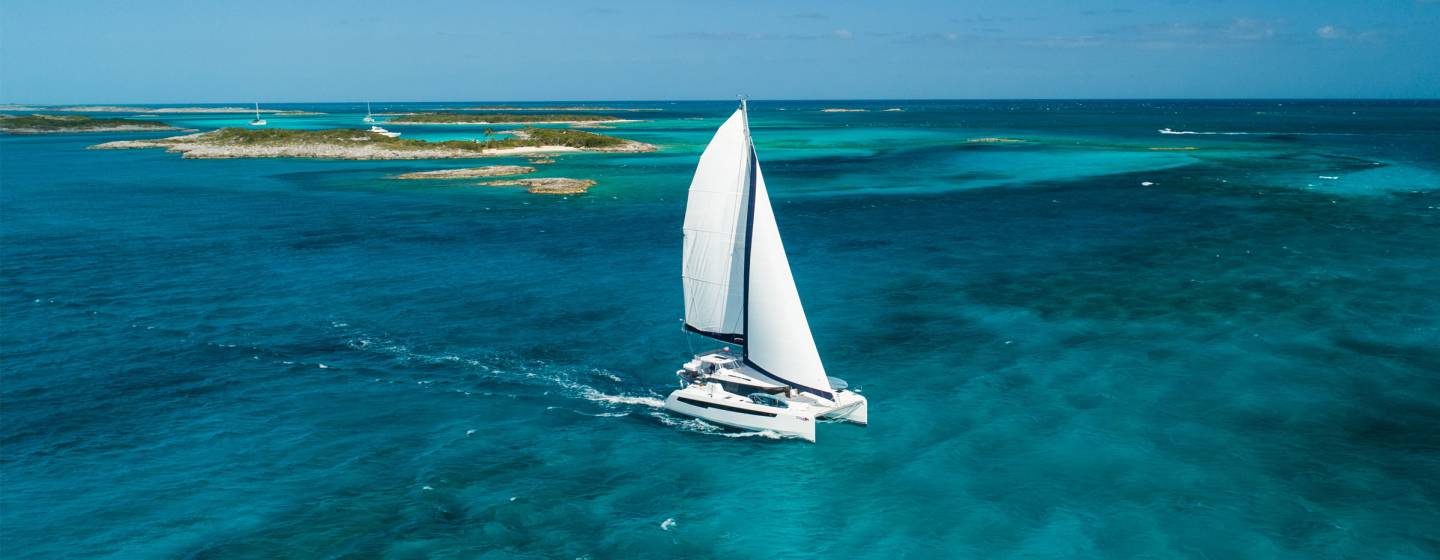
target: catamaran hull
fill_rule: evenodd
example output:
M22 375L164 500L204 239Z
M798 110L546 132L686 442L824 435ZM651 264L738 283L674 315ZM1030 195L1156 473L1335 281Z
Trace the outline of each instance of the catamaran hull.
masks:
M845 421L856 424L868 426L868 401L864 396L851 392L841 392L836 395L837 401L837 406L834 410L821 414L822 418Z
M815 418L809 414L784 409L739 402L739 399L711 396L705 389L692 387L677 390L671 393L665 402L665 408L671 411L729 427L755 431L771 431L782 435L801 438L812 443L816 441Z

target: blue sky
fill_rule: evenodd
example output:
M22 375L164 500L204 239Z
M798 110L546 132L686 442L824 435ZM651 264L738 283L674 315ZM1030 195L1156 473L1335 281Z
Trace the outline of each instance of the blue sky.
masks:
M1100 3L1013 0L1009 2L503 2L461 1L361 2L0 1L0 103L152 103L245 101L727 99L744 92L755 98L1117 98L1186 97L1436 97L1440 92L1440 0L1308 1L1162 0Z

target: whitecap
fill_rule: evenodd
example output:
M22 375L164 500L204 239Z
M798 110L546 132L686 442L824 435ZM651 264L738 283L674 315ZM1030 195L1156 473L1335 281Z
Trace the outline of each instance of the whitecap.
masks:
M676 525L676 521L672 518L668 518L660 524L660 528L665 531L669 531L670 529Z

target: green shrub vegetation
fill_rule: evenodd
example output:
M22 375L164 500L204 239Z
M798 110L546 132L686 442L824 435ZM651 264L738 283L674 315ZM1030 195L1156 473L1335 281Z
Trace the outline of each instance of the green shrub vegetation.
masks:
M0 115L0 129L20 129L48 131L82 130L98 128L124 127L133 127L163 129L174 128L161 122L116 118L95 118L79 115L56 115L32 114L27 116L15 115Z
M433 123L437 124L452 123L499 123L503 124L514 123L571 122L599 122L621 120L616 117L607 115L587 114L566 114L562 113L542 114L477 113L441 112L434 113L422 113L400 116L394 119L399 122L416 123Z
M364 142L382 145L387 148L403 150L420 150L438 148L447 148L478 152L495 149L536 146L563 146L585 149L605 148L623 145L626 141L622 139L579 130L538 128L528 127L513 137L475 142L458 140L437 142L400 138L393 138L359 129L296 130L292 129L259 129L223 128L208 134L204 138L205 143L236 145L290 145L300 143L345 144Z

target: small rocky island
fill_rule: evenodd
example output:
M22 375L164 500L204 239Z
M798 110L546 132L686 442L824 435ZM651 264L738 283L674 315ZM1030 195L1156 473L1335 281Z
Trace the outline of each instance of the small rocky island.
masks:
M528 174L536 171L535 167L508 165L491 166L405 173L390 178L404 180L429 180L462 179ZM527 187L528 192L536 194L582 194L597 183L594 180L551 177L547 178L526 178L485 182L477 183L482 186L514 186Z
M405 114L390 120L387 124L421 125L426 124L471 125L546 124L581 124L631 122L614 116L593 114L551 113L513 114L506 113L432 112Z
M355 160L396 160L474 158L523 154L574 152L579 151L625 153L656 151L656 147L649 144L574 129L528 128L510 131L511 137L484 141L450 141L436 142L388 137L381 134L358 129L339 129L317 130L224 128L207 132L165 138L109 142L89 147L95 149L161 148L183 154L183 158L210 159L246 158L309 158Z
M586 179L556 178L526 178L510 180L492 181L481 183L486 186L520 186L527 187L527 192L534 194L557 194L564 195L585 193L589 188L597 184L595 180Z
M33 114L28 116L10 115L0 115L0 132L18 134L113 132L168 131L183 130L161 122L116 118L94 118L76 115L57 115Z
M511 165L498 165L491 166L405 173L391 178L403 180L452 179L461 179L487 177L494 177L525 174L537 171L534 167Z

